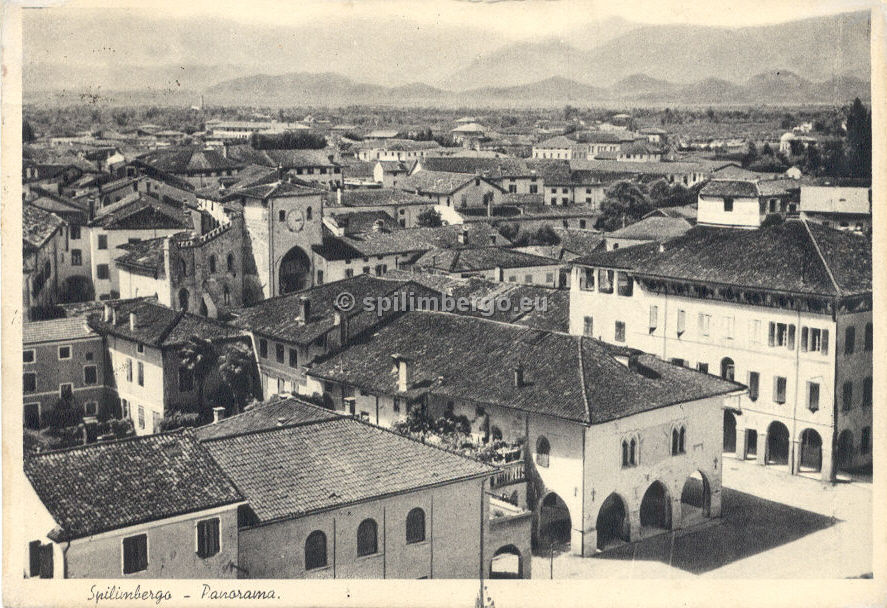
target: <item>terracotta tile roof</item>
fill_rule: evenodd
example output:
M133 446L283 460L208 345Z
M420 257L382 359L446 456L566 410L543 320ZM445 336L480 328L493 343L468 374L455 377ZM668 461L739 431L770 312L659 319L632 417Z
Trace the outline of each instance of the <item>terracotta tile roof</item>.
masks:
M461 173L422 170L403 178L398 184L400 189L419 193L438 194L451 194L473 180L480 178L501 191L499 187L482 177L469 176Z
M620 229L607 233L606 237L662 242L682 235L688 231L692 226L686 219L679 218L656 216L650 216Z
M339 418L340 414L306 402L295 397L276 396L269 401L259 404L241 413L224 419L218 422L200 427L194 431L199 441L204 441L233 436L251 432L270 429L280 426L289 426L311 422L315 422Z
M428 393L451 399L462 399L561 418L587 424L595 424L670 405L737 391L741 385L664 362L651 355L637 355L642 370L628 368L612 356L612 347L590 338L537 330L470 317L428 312L411 312L400 317L344 350L315 363L308 373L317 378L341 382L372 392L390 395L399 394L391 356L397 353L412 360L412 383L405 396L416 397ZM513 369L519 365L523 367L525 382L520 388L513 385Z
M190 432L176 432L95 444L65 450L25 455L24 470L38 496L59 526L50 536L57 541L71 540L121 528L240 502L244 499L203 446L198 443Z
M531 167L528 161L522 159L508 158L442 157L432 157L421 160L422 170L468 174L473 175L477 174L490 178L515 177L531 177L536 175L537 171Z
M750 288L804 294L834 296L871 294L872 288L872 264L871 241L866 237L796 220L788 220L781 224L758 230L744 230L696 226L683 235L661 245L642 245L578 258L572 262L587 265L631 269L642 275L733 285Z
M165 149L149 152L138 157L138 161L147 165L152 168L165 172L175 174L186 174L192 172L228 170L239 169L243 164L226 158L220 151L204 149L200 147L193 146L173 149Z
M714 179L707 184L699 192L700 196L725 197L734 197L757 198L759 195L758 189L755 182L742 180L730 180Z
M22 329L23 337L22 341L24 345L46 342L50 342L98 337L97 333L89 327L84 318L74 317L32 322L25 322Z
M382 188L375 188L371 189L341 190L342 207L354 207L387 205L394 206L417 205L429 205L433 203L427 199L398 189ZM325 207L334 206L338 199L335 193L327 193L326 197L329 204Z
M24 245L31 248L38 249L58 231L66 223L62 219L54 214L28 204L22 206L22 233Z
M100 226L107 230L140 229L173 229L188 230L194 228L189 215L182 205L176 205L164 202L148 194L139 192L130 195L111 205L98 209L94 220L90 222L90 226Z
M564 250L576 255L584 255L590 253L602 245L605 234L592 230L584 230L555 227L553 230L560 240L560 244Z
M325 207L326 216L333 218L338 226L345 230L345 234L351 234L364 232L373 230L377 222L381 222L383 230L396 230L400 228L399 224L387 213L381 210L363 211L357 211L344 208L332 207L334 208Z
M245 497L260 522L298 517L317 511L380 497L417 490L428 486L484 477L495 472L494 468L350 418L338 417L334 419L208 440L203 443Z
M187 343L192 336L198 336L210 340L231 340L246 337L245 331L208 318L170 309L151 300L135 299L122 300L109 304L117 313L116 323L101 320L103 312L93 312L88 318L90 326L101 334L110 334L160 348L173 348ZM136 314L136 324L134 329L130 329L129 313Z
M163 246L165 237L161 237L154 239L148 239L129 244L120 245L119 248L126 250L126 253L120 256L115 259L116 264L120 267L138 271L140 270L154 272L163 270L164 266L164 253Z
M505 248L487 247L452 249L433 249L428 251L415 261L412 265L418 268L431 268L452 272L468 272L493 269L497 267L504 268L522 268L557 265L559 260Z

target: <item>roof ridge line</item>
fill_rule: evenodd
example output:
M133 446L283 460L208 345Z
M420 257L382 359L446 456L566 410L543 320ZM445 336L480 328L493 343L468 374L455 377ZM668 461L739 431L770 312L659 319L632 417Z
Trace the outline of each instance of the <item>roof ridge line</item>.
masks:
M253 429L237 433L203 439L197 438L198 443L204 443L229 439L239 437L255 435L269 432L302 427L323 423L336 421L347 418L352 418L352 416L338 415L333 418L328 418L311 420L288 424L278 425L257 429ZM335 414L336 412L332 410L327 410Z
M828 263L825 259L820 247L816 239L805 220L799 218L798 220L804 227L826 271L830 280L835 288L838 295L842 295L842 290L838 284L830 268Z
M590 408L588 400L587 390L584 373L585 371L585 365L583 353L583 336L579 335L577 340L579 360L580 382L586 414L586 422L591 424Z

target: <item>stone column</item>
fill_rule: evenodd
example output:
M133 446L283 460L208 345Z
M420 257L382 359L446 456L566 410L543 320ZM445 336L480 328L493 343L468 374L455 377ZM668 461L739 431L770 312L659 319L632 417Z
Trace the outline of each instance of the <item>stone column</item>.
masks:
M767 450L768 440L768 435L766 431L762 433L758 433L757 444L757 450L756 461L758 465L766 465Z
M582 550L578 553L584 557L594 556L597 551L597 533L596 528L592 528L583 532L578 530L572 530L571 545L574 547L578 546Z
M641 531L640 514L639 510L632 510L628 513L629 525L629 539L631 543L641 539L640 529Z
M801 449L801 445L799 439L795 439L791 441L788 458L789 457L790 474L797 475L800 471Z
M748 444L747 429L744 427L740 427L737 423L736 432L736 444L735 457L739 460L746 460Z
M827 443L823 440L821 455L822 456L821 463L821 480L827 482L834 482L834 478L833 474L836 469L833 466L834 455L830 441Z
M670 530L680 530L682 527L682 505L680 491L676 496L672 498L670 507L671 523Z

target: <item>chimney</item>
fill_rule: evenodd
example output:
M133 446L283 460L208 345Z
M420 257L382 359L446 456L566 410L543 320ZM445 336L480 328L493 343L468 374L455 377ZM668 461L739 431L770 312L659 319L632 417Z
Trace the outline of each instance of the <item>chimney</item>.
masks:
M170 239L168 236L163 239L163 271L168 285L172 286L174 283L171 272L172 268L171 255L170 247L171 249Z
M372 232L381 232L383 228L384 224L384 220L380 219L378 219L374 221L372 230L374 231Z
M212 407L213 417L213 424L218 423L224 418L225 408L223 407Z
M116 308L112 308L111 311L111 324L116 326L117 322L117 312Z
M334 325L339 327L339 345L344 346L348 344L349 336L349 320L346 314L337 310L334 314Z
M340 187L341 188L337 188L336 195L337 204L338 206L342 206L342 188Z
M458 236L458 243L463 245L467 243L468 239L468 229L466 228L462 228Z
M102 321L107 323L111 320L112 312L111 306L108 304L103 305Z
M136 327L136 314L130 311L129 316L129 327L130 331L134 331Z
M278 417L276 421L277 422L277 426L284 426L284 425L286 422L286 418L281 416L282 417Z
M487 216L492 218L493 214L493 201L491 196L487 201Z
M410 387L411 381L412 363L409 359L398 354L391 355L397 367L398 375L398 392L406 392Z
M520 364L513 369L513 373L514 387L519 388L524 385L524 368Z
M303 324L308 322L310 318L310 300L306 297L300 297L299 301L300 305L300 317L303 323Z
M95 197L91 196L88 199L88 220L91 221L95 218L95 209L96 201Z
M496 234L492 233L490 235L490 244L495 246L497 238Z

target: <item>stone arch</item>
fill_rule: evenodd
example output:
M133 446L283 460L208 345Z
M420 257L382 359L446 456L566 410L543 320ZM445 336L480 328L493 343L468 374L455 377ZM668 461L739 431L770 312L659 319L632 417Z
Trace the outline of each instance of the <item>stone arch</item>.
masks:
M820 435L817 431L808 428L803 430L800 436L799 448L800 452L799 457L799 470L809 472L820 472L822 467L822 440Z
M489 575L490 579L518 579L523 578L523 557L519 549L514 544L509 544L498 548L494 553L490 564Z
M596 520L597 544L597 549L604 549L630 540L630 524L628 516L628 509L625 501L620 495L614 492L605 499L601 506Z
M708 479L702 472L697 470L692 473L686 480L681 491L681 523L682 527L699 522L711 516L711 488Z
M788 463L789 457L789 432L787 427L782 423L778 421L774 421L768 426L765 464L784 465Z
M652 483L646 491L641 502L640 509L640 523L642 527L666 530L671 529L671 505L669 493L665 485L657 480Z
M304 250L297 246L290 249L282 258L279 267L278 280L279 278L279 294L284 294L302 290L306 288L310 287L312 267L310 257L306 254Z
M539 501L538 516L538 537L540 548L546 549L552 546L556 549L566 548L570 544L571 532L571 518L569 509L564 500L556 492L549 492Z

